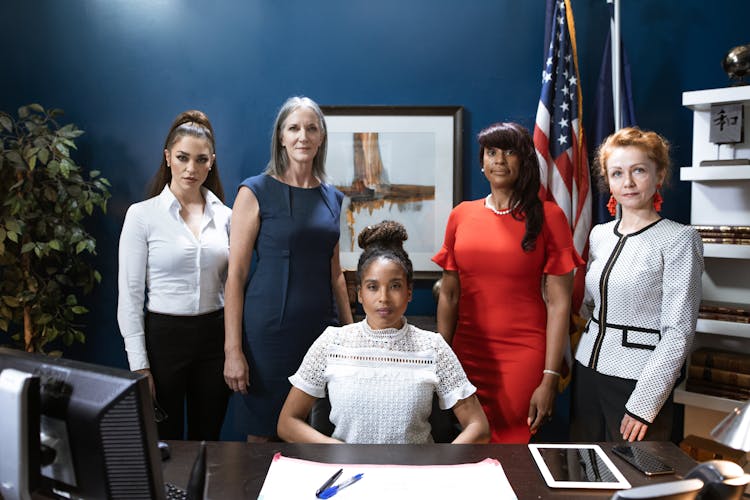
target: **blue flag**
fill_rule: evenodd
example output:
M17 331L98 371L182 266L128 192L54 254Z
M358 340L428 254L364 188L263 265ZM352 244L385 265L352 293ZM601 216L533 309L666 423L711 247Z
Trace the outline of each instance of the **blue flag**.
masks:
M615 131L613 101L611 34L612 27L610 22L610 34L607 38L604 50L595 99L593 130L593 144L592 153L596 151L602 142ZM620 91L622 127L636 126L636 122L630 80L630 68L622 41L620 45L621 57L621 87ZM609 194L600 192L597 185L593 188L593 220L596 225L613 219L608 211L606 205L609 199ZM610 4L610 18L614 18L614 12L612 4Z

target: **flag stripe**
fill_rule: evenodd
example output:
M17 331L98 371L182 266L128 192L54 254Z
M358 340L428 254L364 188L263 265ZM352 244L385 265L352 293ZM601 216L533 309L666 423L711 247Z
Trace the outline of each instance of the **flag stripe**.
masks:
M588 159L584 131L582 125L582 95L577 60L573 15L570 0L547 0L546 57L542 73L542 83L533 136L539 164L541 181L540 198L556 202L566 215L572 231L575 248L585 260L588 253L588 236L591 226L591 194ZM580 309L583 297L585 266L575 272L572 310L577 313ZM572 362L572 354L569 348L565 354L566 365L563 370L569 372Z

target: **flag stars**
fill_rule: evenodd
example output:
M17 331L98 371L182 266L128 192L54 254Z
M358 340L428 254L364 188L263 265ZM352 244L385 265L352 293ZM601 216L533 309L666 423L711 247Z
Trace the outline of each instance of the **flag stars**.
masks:
M570 93L569 89L567 87L563 86L561 90L562 91L564 95L568 96Z
M577 81L577 79L575 76L571 76L568 80L568 81L571 86L576 85Z
M545 83L551 81L551 73L547 72L548 71L543 71L542 78L542 82Z
M560 127L563 128L568 127L569 125L569 120L565 119L567 118L562 118L559 123Z
M567 136L565 135L560 135L557 140L558 140L559 143L562 147L562 145L567 143Z
M569 109L569 104L567 101L563 101L560 106L561 110L562 110L567 112Z

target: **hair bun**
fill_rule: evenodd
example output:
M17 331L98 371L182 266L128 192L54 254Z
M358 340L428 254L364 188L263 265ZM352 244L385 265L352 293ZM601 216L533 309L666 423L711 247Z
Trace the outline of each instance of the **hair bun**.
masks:
M403 242L408 239L408 235L403 225L397 221L386 220L374 225L368 226L359 233L358 240L359 248L366 249L373 246L379 246L398 249L403 249Z

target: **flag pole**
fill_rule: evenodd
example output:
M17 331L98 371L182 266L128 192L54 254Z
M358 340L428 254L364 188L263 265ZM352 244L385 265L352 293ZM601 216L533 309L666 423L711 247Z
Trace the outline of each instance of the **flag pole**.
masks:
M614 119L614 130L617 131L622 127L622 121L621 74L620 21L619 4L619 0L606 0L610 7L611 31L611 43L612 57L611 57L613 109Z

